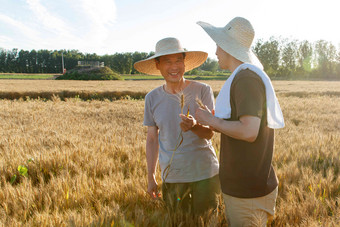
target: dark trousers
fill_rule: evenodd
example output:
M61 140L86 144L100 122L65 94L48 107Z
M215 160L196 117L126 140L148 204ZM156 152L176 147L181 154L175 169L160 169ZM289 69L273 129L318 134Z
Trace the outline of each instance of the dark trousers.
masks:
M220 194L220 188L219 175L214 176L214 177L199 181L187 183L163 183L162 187L163 195L163 199L168 207L172 212L180 210L184 212L196 215L201 215L210 210L215 210L218 205L218 194Z

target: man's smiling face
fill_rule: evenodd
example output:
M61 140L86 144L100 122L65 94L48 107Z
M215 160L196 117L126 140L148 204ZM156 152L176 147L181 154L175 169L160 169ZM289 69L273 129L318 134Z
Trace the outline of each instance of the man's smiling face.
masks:
M182 79L185 71L184 56L182 53L177 53L179 54L174 54L162 56L157 60L156 61L156 66L158 70L159 70L166 81L166 82L175 83L180 82Z

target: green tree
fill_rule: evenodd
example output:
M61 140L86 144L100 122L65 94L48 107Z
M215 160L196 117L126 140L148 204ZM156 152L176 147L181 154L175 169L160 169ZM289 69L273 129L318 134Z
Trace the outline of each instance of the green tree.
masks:
M198 68L205 71L216 72L218 70L219 66L217 61L212 59L208 57L206 61Z
M18 67L16 72L25 73L29 72L28 71L29 61L29 51L21 50L20 49L18 56Z
M5 49L1 48L0 49L0 72L6 72L6 68L5 66L7 54Z
M112 66L113 70L121 74L130 74L132 71L132 61L133 63L132 54L130 53L117 53L113 55Z
M278 74L280 57L280 48L279 41L273 37L270 37L269 41L264 41L261 39L257 40L255 43L253 50L263 65L264 69L269 76L275 76Z
M66 50L68 51L63 51L64 61L64 65L65 69L71 69L75 68L78 64L78 60L79 61L83 59L84 59L84 55L77 50ZM90 56L90 58L91 58L98 59L94 61L100 61L100 56L96 56Z
M16 68L17 61L18 49L15 48L10 51L7 51L7 53L5 63L6 72L11 72L9 73L15 72Z
M142 52L134 52L132 55L132 60L133 64L132 65L131 74L139 74L139 73L133 66L134 63L141 60L146 59L148 57L148 53Z
M290 78L296 73L297 63L296 64L297 58L297 47L298 45L296 40L290 41L286 39L282 41L281 46L281 60L280 73L279 71L280 76L286 78Z
M37 73L38 71L38 67L37 54L36 50L32 50L29 54L29 65L28 69L29 68L28 72L31 73Z
M316 72L324 78L334 77L335 75L336 61L336 47L331 43L324 40L318 40L315 44L315 50L317 62L317 68Z
M336 71L335 69L336 76L339 80L340 78L340 45L339 43L338 53L337 51L336 60Z
M51 57L51 51L47 50L39 50L38 52L39 60L42 74L43 73L53 73L53 64Z
M50 54L51 60L51 65L52 63L51 68L52 66L50 73L60 73L62 72L61 57L61 50L60 52L56 50L55 50Z
M297 70L298 74L303 75L309 74L312 70L312 65L313 49L312 44L306 40L303 41L299 43L299 44L297 56Z

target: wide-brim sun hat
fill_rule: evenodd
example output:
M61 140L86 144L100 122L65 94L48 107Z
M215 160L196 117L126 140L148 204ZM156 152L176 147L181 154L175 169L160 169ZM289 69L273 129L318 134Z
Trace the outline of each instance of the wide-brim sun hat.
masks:
M185 67L185 72L189 71L202 65L206 60L208 56L207 52L199 51L187 51L183 49L178 39L170 37L161 40L157 42L155 50L155 55L152 56L144 60L139 61L134 64L134 68L140 72L151 75L161 75L160 71L156 67L156 58L162 56L181 53L185 53L184 63Z
M206 32L214 41L214 42L226 52L242 62L252 64L262 69L264 69L260 61L257 57L253 52L251 48L252 43L255 35L254 29L250 22L246 19L241 17L234 17L226 26L222 27L216 27L208 23L200 21L196 23L201 26Z

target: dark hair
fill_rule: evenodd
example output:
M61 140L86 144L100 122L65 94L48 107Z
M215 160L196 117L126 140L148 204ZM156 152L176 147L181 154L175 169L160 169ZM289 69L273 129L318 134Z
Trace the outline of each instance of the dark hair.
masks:
M156 56L155 61L157 61L159 63L160 62L160 58L161 56L157 57ZM182 51L183 59L185 59L186 55L186 54L187 53L183 52Z

